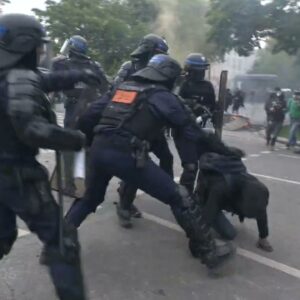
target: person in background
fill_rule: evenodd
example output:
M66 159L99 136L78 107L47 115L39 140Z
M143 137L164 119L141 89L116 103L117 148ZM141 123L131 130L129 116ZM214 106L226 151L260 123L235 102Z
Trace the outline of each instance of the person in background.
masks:
M239 114L239 109L242 107L244 107L244 100L245 96L244 92L240 89L239 89L234 93L233 97L233 101L232 112L234 114Z
M224 107L224 111L227 112L230 105L231 106L233 102L233 96L230 89L227 89L226 92L225 103Z
M291 124L289 133L289 137L287 145L287 149L292 148L296 145L297 141L297 133L299 132L300 126L300 91L295 91L293 96L288 102L288 110L290 118Z
M270 147L273 151L278 136L282 127L285 117L287 106L285 101L284 96L280 89L281 88L276 87L274 92L271 93L269 98L265 104L265 109L267 117L266 140L266 145Z

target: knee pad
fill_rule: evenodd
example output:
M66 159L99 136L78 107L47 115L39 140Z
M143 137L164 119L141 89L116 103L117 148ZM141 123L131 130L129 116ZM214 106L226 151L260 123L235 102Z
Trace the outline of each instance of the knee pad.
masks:
M8 255L10 252L14 243L17 238L18 233L16 229L10 236L4 238L0 238L0 260L4 257L2 256Z

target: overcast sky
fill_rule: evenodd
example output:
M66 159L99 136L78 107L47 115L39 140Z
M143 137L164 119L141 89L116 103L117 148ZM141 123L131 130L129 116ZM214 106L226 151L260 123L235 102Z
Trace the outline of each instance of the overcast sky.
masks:
M43 8L45 7L44 2L45 4L45 0L13 0L9 1L11 2L10 4L6 4L3 8L3 12L6 13L21 13L32 14L31 9L34 8Z

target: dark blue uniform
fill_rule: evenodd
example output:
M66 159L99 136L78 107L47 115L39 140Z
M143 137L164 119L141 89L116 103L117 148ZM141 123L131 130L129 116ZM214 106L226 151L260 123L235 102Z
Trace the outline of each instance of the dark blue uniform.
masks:
M161 130L151 144L151 152L159 159L160 163L160 167L173 178L174 177L173 170L173 156L169 148L167 140L164 134L164 130ZM136 215L140 215L140 213L137 213L136 208L133 210L133 202L136 196L137 191L137 187L122 181L118 190L120 197L119 209L126 209L123 212L118 210L119 214L126 216L128 220L131 217L129 212L129 216L126 211L130 212L131 211ZM127 61L122 65L115 78L114 83L114 92L120 84L125 81L129 79L131 75L138 71L138 66L132 61Z
M109 180L114 176L116 176L129 183L134 185L167 204L172 206L172 202L176 201L178 190L177 186L169 175L160 168L148 157L145 167L141 169L136 168L136 164L135 160L132 156L130 142L132 135L124 129L107 128L98 131L94 138L90 151L90 162L88 168L87 189L84 198L76 203L71 209L68 215L68 219L78 227L88 214L96 210L97 206L102 203ZM160 122L177 127L184 126L190 122L189 116L185 112L179 100L173 95L166 91L161 91L156 93L148 100L149 106L158 123ZM109 95L106 95L98 101L92 104L86 113L82 117L79 123L79 128L91 137L91 131L101 117L104 109L110 101ZM195 139L197 139L199 132L191 127L184 130L185 131L190 130Z
M108 82L100 64L91 60L87 56L70 53L70 57L58 57L53 62L52 69L55 71L81 71L86 69L90 69L98 76L101 83L100 87L91 87L82 82L80 82L70 88L65 88L63 91L65 111L64 126L66 128L75 128L76 121L80 115L86 108L88 104L94 101L99 97L99 93L105 93L108 88ZM63 154L64 164L64 191L66 194L73 195L76 189L74 178L74 153L70 152L66 152Z
M13 69L0 77L0 136L1 142L0 151L0 259L9 253L17 236L16 216L20 217L45 245L43 253L43 263L49 266L51 276L60 299L85 300L82 282L80 267L79 250L76 231L72 225L64 224L65 237L64 241L66 253L63 257L58 248L59 210L50 190L47 171L36 159L39 147L57 150L79 150L83 143L82 135L77 132L63 129L56 125L55 116L46 97L41 90L52 90L59 87L54 82L55 75L45 76L41 79L39 74L29 70ZM72 84L75 77L68 83Z

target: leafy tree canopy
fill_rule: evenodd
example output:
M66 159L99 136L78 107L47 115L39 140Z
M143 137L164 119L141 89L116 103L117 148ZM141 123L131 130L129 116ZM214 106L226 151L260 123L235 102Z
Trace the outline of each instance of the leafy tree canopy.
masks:
M259 47L261 42L270 37L275 41L272 51L276 53L284 51L290 54L296 54L300 46L300 3L296 0L275 0L271 1L251 0L211 0L211 6L207 16L208 22L211 27L208 33L208 41L213 42L218 46L220 56L233 49L237 51L240 55L247 56L257 47Z

